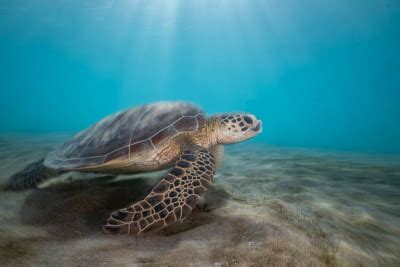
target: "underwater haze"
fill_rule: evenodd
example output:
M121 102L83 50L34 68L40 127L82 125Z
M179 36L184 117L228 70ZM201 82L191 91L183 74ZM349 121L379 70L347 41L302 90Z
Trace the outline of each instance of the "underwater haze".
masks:
M400 53L400 2L391 0L320 1L316 0L294 1L263 0L147 1L130 0L57 1L43 0L29 1L13 0L0 3L0 130L7 132L75 132L118 110L140 104L162 100L189 100L201 106L209 113L236 111L253 112L263 119L265 132L257 140L280 146L309 147L378 153L400 154Z
M400 266L400 0L137 0L1 0L0 5L0 266L90 266L94 265L131 266ZM223 161L201 201L185 219L147 236L106 235L101 229L111 213L143 200L168 170L133 174L106 173L57 172L41 161L58 146L71 139L75 134L114 112L148 103L177 100L190 102L202 107L207 114L242 111L255 114L263 123L263 131L250 141L226 146ZM53 177L38 183L38 188L18 191L6 190L6 185L40 180L43 173ZM96 137L84 145L83 150L96 153ZM121 132L106 131L110 148ZM26 176L20 170L29 170Z

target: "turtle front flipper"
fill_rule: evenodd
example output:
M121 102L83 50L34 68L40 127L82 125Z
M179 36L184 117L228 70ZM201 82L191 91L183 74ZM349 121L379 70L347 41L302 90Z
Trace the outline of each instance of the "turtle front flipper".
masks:
M176 163L174 168L167 174L163 178L153 189L151 193L144 199L128 207L115 212L108 218L107 223L103 228L105 233L125 234L142 235L157 231L187 217L199 201L201 194L206 191L215 173L216 161L214 155L207 150L201 149L202 150L185 151Z

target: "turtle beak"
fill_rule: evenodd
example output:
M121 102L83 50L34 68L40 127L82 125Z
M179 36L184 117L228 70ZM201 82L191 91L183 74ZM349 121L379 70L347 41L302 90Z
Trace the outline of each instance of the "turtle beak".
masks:
M258 120L256 124L256 126L255 126L252 128L251 128L254 132L261 133L262 131L262 121L260 120Z

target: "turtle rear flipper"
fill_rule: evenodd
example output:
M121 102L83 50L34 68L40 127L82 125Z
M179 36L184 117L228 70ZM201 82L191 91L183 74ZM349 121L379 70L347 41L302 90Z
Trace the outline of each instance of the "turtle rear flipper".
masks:
M103 229L107 233L141 235L157 231L187 217L199 201L200 195L206 191L215 173L216 164L214 155L208 151L204 150L185 151L176 163L174 168L167 174L163 178L153 189L151 193L143 200L136 203L128 207L112 213Z
M3 190L10 190L14 191L35 188L37 188L38 184L43 181L49 178L59 175L61 173L46 167L43 165L44 159L43 159L36 162L34 162L26 166L25 168L11 176L8 181Z

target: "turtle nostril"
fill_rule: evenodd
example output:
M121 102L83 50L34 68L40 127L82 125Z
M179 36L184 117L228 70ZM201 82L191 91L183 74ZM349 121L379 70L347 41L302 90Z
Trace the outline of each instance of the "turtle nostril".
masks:
M252 118L248 116L244 116L244 119L246 123L250 124L254 123L253 122Z

